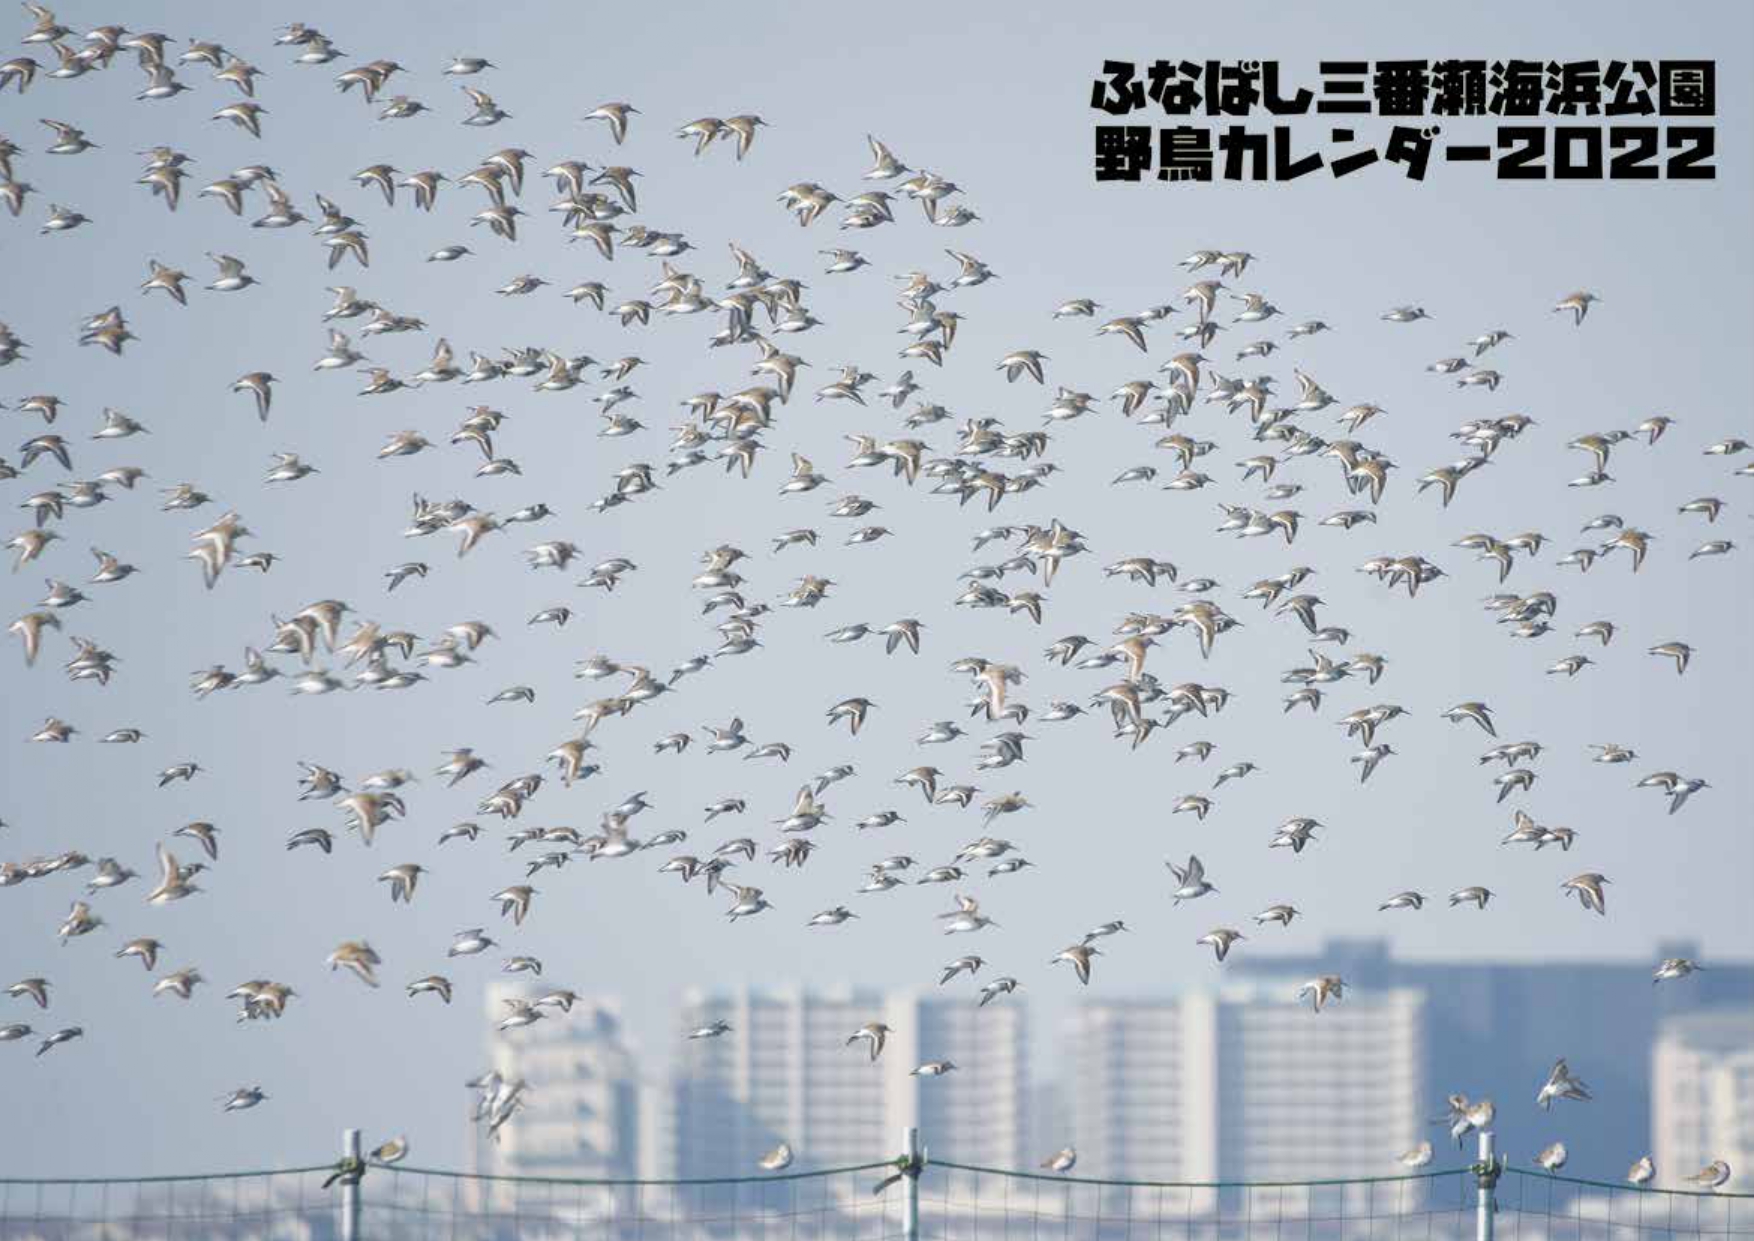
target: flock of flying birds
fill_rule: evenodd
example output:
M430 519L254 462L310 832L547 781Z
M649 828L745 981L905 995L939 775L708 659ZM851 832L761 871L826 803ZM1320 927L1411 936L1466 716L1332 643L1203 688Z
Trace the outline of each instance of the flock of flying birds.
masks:
M1240 373L1330 327L1317 319L1288 327L1267 294L1242 290L1257 268L1248 251L1200 250L1181 263L1192 283L1171 303L1113 316L1085 296L1040 309L1044 328L1084 319L1144 373L1102 397L1052 384L1050 354L1025 347L984 362L1011 384L1054 391L1043 425L1019 430L992 416L957 418L931 398L932 376L951 364L959 326L1003 273L964 248L948 248L949 264L899 274L900 357L880 375L848 364L809 396L879 426L853 435L846 471L870 471L888 503L993 513L1041 508L1078 418L1125 418L1152 437L1155 460L1114 474L1116 494L1254 491L1250 503L1220 502L1218 531L1295 551L1310 526L1371 534L1402 466L1361 438L1382 408L1342 403L1301 367L1287 396L1272 376ZM771 488L844 523L848 550L894 535L865 519L879 507L792 451L788 467L767 462L798 412L796 388L815 317L799 274L779 274L734 242L728 254L642 223L636 168L612 162L660 125L630 103L604 102L565 141L590 159L505 147L442 171L370 164L345 187L290 187L264 162L197 184L193 157L169 144L145 152L133 211L210 211L218 244L239 250L282 229L321 242L328 268L368 283L377 242L367 228L394 210L453 211L505 247L533 228L540 177L554 183L545 214L632 287L585 279L564 292L629 329L703 315L706 348L724 351L725 390L686 395L666 462L622 465L592 509L631 505L699 470ZM757 652L771 619L833 601L834 579L811 571L771 604L753 583L757 558L818 547L820 531L803 525L709 548L687 588L716 631L715 648L658 673L650 654L592 655L574 673L596 693L534 769L487 790L487 760L468 747L444 755L436 775L481 788L477 818L503 821L517 879L493 892L505 929L465 928L443 954L452 963L496 949L542 907L534 880L583 860L631 859L724 900L727 921L774 916L757 860L803 869L827 836L829 790L859 773L841 762L802 784L767 848L754 837L702 838L707 825L749 809L741 796L712 802L700 827L638 832L645 792L606 807L596 830L523 825L553 779L568 788L610 770L616 745L786 764L791 745L750 735L739 718L651 738L632 737L651 704ZM948 665L970 687L965 719L929 723L918 745L952 745L979 735L974 774L1024 764L1032 725L1108 728L1123 747L1172 747L1174 763L1207 764L1214 745L1155 736L1226 711L1228 688L1159 674L1199 666L1253 608L1305 632L1308 664L1284 671L1282 712L1321 716L1331 693L1375 698L1392 661L1356 646L1298 566L1237 591L1153 556L1125 556L1100 570L1172 597L1164 612L1128 612L1107 636L1065 635L1046 645L1041 661L1090 675L1084 700L1024 701L1025 665L971 654ZM130 565L103 549L105 512L134 506L146 472L116 458L146 427L119 409L78 410L14 377L52 375L13 328L0 324L0 373L11 426L29 425L14 461L0 460L25 527L8 541L16 570L51 573L45 596L8 625L33 676L107 685L119 660L95 635L127 625ZM361 399L419 390L434 409L453 391L466 411L455 431L402 429L377 454L386 460L454 446L480 453L479 478L521 474L495 443L507 411L593 388L606 439L638 436L637 355L606 363L540 346L462 355L439 336L423 369L405 375L367 361L357 341L430 329L352 286L332 285L315 370L324 384L362 373ZM222 44L107 26L81 32L27 2L26 52L0 64L0 88L53 100L66 81L136 65L147 107L191 91L216 104L211 115L269 144L275 117L257 98L258 77L322 72L386 123L451 110L394 91L417 72L387 58L357 63L316 28L295 22L272 38L270 72ZM385 567L381 599L322 599L263 619L238 669L215 663L192 681L196 698L278 684L298 695L406 690L491 658L492 624L470 619L422 634L377 619L431 564L417 559ZM0 885L84 883L59 929L12 927L17 942L102 943L133 899L167 906L228 882L218 826L193 821L159 843L149 874L74 850L0 865ZM861 192L844 197L810 180L777 194L800 228L835 231L811 280L874 282L848 235L880 229L963 229L980 220L957 184L872 139ZM998 924L969 888L1031 866L1020 845L999 834L1032 804L1020 791L990 796L929 762L894 776L895 797L980 812L982 833L939 866L896 854L871 865L859 899L910 884L950 885L942 932L991 939ZM555 513L539 501L508 512L461 498L414 497L409 546L454 540L457 559L522 553L533 570L582 570L604 608L636 563L620 556L595 562L572 540L542 537ZM1085 574L1086 539L1059 517L982 528L955 606L1044 620L1057 573ZM306 827L285 842L354 868L385 826L407 814L405 768L352 777L308 761L298 773L297 800L334 807L334 827ZM1454 542L1500 584L1553 543L1546 569L1584 573L1611 556L1631 574L1666 548L1630 518L1604 511L1575 536L1472 532ZM59 235L104 225L54 198L54 165L101 149L80 127L46 118L49 146L0 136L0 196L19 228ZM1547 671L1583 676L1619 633L1611 618L1562 625L1555 591L1493 593L1486 606L1512 638L1580 642ZM1525 414L1472 418L1453 433L1456 459L1416 474L1401 502L1444 505L1537 424ZM1749 443L1676 444L1678 419L1660 415L1568 441L1583 467L1572 488L1609 485L1616 454L1704 451L1733 467ZM195 519L184 572L217 590L243 569L272 574L278 555L257 548L241 507ZM207 283L153 256L136 300L153 317L198 297L258 296L245 259L215 250ZM1529 793L1544 744L1501 739L1492 705L1466 700L1440 717L1486 738L1499 803ZM1385 700L1330 714L1351 740L1360 783L1398 753L1388 739L1411 708ZM33 975L5 989L39 1013L0 1025L0 1042L35 1041L39 1057L84 1033L54 1024L51 978ZM696 118L670 131L704 159L757 158L762 117ZM931 626L914 616L834 625L829 643L881 642L890 657L926 657ZM1427 369L1490 394L1505 378L1492 364L1513 333L1492 328ZM164 945L151 933L108 947L145 967L154 995L185 1002L209 982L195 964L159 973ZM1410 599L1454 573L1405 550L1364 559L1357 569ZM464 85L463 125L486 130L513 118L484 88L493 63L461 55L441 71ZM278 1020L303 996L291 984L264 976L228 984L241 1021ZM1022 984L972 951L943 965L938 985L972 980L972 1004L1001 1002ZM491 1072L474 1081L477 1120L495 1135L527 1102L526 1084ZM137 316L116 303L79 323L76 343L126 357ZM1714 494L1670 502L1702 535L1687 560L1724 557L1735 545L1712 531L1726 503ZM1506 844L1570 853L1581 835L1514 806ZM1090 985L1118 919L1074 936L1050 961ZM565 1017L577 995L561 987L507 1003L502 1032ZM1164 899L1192 906L1219 891L1198 855L1169 861ZM1608 914L1610 877L1582 868L1555 886L1589 917ZM383 958L364 938L338 943L326 964L376 988ZM1408 889L1381 902L1382 911L1419 911L1430 899L1485 909L1494 891L1467 885L1443 897ZM229 387L264 424L274 416L275 374L250 369ZM1679 812L1709 782L1665 769L1636 779ZM823 705L826 724L856 738L881 707L862 695ZM165 512L226 509L198 484L158 479ZM403 860L378 873L390 902L416 901L427 864ZM1492 1123L1493 1103L1452 1095L1448 1122L1456 1138ZM266 483L318 487L316 467L290 452L274 455ZM1591 1097L1561 1059L1537 1097L1540 1105ZM1298 853L1319 843L1319 821L1287 819L1269 845ZM411 1003L451 1003L453 978L440 971L404 983ZM1587 331L1595 293L1560 297L1548 322ZM1346 980L1327 974L1297 989L1315 1014L1345 998ZM491 848L473 820L445 830L431 849ZM1288 927L1301 911L1287 901L1254 912L1248 932ZM1221 924L1197 938L1221 962L1249 933ZM891 1031L875 1020L845 1039L876 1062ZM1233 474L1203 430L1218 420L1244 449ZM1647 650L1686 675L1696 652L1668 635ZM1426 332L1423 306L1383 312L1384 332ZM28 741L74 745L85 734L52 715ZM538 687L515 684L491 696L496 709L536 702ZM856 839L904 820L885 808L851 822ZM223 1097L226 1112L256 1107L268 1096L252 1084ZM1204 821L1214 796L1190 792L1170 809ZM1253 761L1217 770L1212 789L1258 776ZM806 919L820 929L860 916L843 902ZM1700 965L1672 958L1655 970L1658 983L1683 979ZM149 734L131 725L98 736L104 745L134 745ZM474 253L458 243L416 258L444 266ZM524 274L496 293L528 297L549 282ZM196 761L165 767L159 786L204 774ZM1714 1189L1731 1175L1721 1161L1686 1179ZM1602 743L1594 762L1632 764L1633 749ZM566 626L572 608L543 609L528 624ZM1260 334L1225 362L1219 335ZM504 971L540 976L540 960L511 954ZM606 265L634 250L657 271ZM78 543L90 546L96 572L80 581ZM794 1159L784 1145L758 1161L776 1171ZM400 1137L373 1152L391 1163L408 1151ZM1067 1173L1078 1156L1068 1147L1043 1165ZM913 1072L937 1078L958 1066L932 1059ZM1557 1171L1566 1151L1555 1143L1536 1162ZM1402 1159L1421 1167L1434 1157L1427 1142ZM718 1020L688 1038L735 1036ZM169 129L195 135L186 110ZM1648 1157L1628 1177L1653 1180Z

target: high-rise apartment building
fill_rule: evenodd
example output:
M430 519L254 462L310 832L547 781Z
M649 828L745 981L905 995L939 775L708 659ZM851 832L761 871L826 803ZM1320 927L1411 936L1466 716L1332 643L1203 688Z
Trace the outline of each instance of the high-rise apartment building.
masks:
M1234 953L1225 966L1229 976L1270 977L1296 985L1297 979L1332 973L1345 977L1348 1004L1403 987L1418 990L1427 997L1424 1071L1426 1116L1440 1115L1446 1095L1457 1092L1498 1102L1498 1149L1525 1161L1558 1136L1550 1114L1529 1106L1556 1059L1563 1057L1599 1099L1615 1101L1611 1108L1596 1108L1587 1125L1568 1125L1563 1132L1573 1169L1621 1171L1647 1149L1651 1129L1650 1051L1660 1023L1669 1017L1727 1004L1744 1006L1754 991L1754 963L1724 959L1689 977L1652 986L1652 969L1664 957L1701 958L1696 944L1658 944L1647 960L1528 961L1413 959L1391 955L1386 941L1334 939L1298 956Z
M1061 1052L1070 1083L1066 1139L1080 1150L1080 1170L1106 1179L1175 1181L1282 1180L1337 1177L1385 1167L1423 1135L1427 1091L1423 1076L1426 1007L1424 995L1410 988L1346 998L1317 1014L1295 1000L1296 982L1277 986L1265 979L1172 998L1086 1002L1070 1017Z
M1754 1185L1754 1007L1723 1006L1674 1016L1661 1023L1651 1055L1652 1152L1661 1186L1680 1186L1680 1179L1716 1159L1729 1163L1733 1177L1722 1189L1745 1192Z
M530 1026L490 1036L490 1062L505 1078L527 1080L526 1107L501 1130L498 1142L481 1142L477 1161L484 1171L517 1174L632 1179L639 1170L639 1081L636 1062L625 1041L618 1007L611 1000L580 998L569 1013L548 1009L546 1017ZM495 1023L506 1014L505 998L534 999L543 988L501 983L488 988L489 1017Z
M761 1155L783 1141L792 1145L801 1167L866 1163L898 1154L903 1129L921 1127L935 1150L960 1161L1015 1166L1025 1158L1029 1088L1025 1008L1001 1001L980 1009L967 996L775 988L686 996L682 1023L692 1029L723 1019L733 1028L723 1037L690 1040L684 1048L672 1083L675 1174L684 1177L746 1173ZM890 1027L882 1056L872 1063L865 1042L848 1045L848 1037L871 1021ZM940 1076L913 1076L912 1071L926 1061L950 1061L957 1068Z

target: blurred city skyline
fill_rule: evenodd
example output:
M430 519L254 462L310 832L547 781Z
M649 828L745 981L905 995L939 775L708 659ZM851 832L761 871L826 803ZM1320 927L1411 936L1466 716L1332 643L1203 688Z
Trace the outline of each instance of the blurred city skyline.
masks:
M1295 993L1311 962L1260 956L1224 977L1152 995L1096 995L1055 1026L1039 1027L1026 992L976 1005L978 978L903 990L784 983L698 990L684 997L673 1025L689 1033L725 1021L726 1034L685 1040L674 1059L630 1036L615 996L589 994L532 1026L491 1036L487 1052L498 1073L528 1083L527 1106L494 1142L477 1139L472 1166L485 1173L663 1179L742 1176L780 1142L792 1147L799 1168L848 1166L888 1156L903 1128L916 1126L943 1159L1026 1171L1065 1145L1079 1151L1079 1173L1104 1180L1189 1183L1344 1179L1393 1174L1400 1154L1431 1140L1437 1168L1467 1164L1474 1148L1449 1143L1442 1101L1453 1093L1496 1102L1498 1149L1523 1163L1563 1134L1573 1175L1611 1181L1649 1153L1669 1186L1715 1157L1728 1160L1740 1183L1754 1156L1754 961L1726 962L1655 990L1644 962L1596 962L1565 974L1517 963L1401 961L1373 940L1325 943L1314 957L1350 978L1347 995L1315 1015ZM1559 1057L1602 1099L1539 1110L1534 1095ZM508 995L530 1000L549 990L535 981L502 983L488 994L487 1015L497 1021ZM874 1019L893 1030L878 1063L846 1037ZM936 1079L912 1074L926 1060L958 1067Z

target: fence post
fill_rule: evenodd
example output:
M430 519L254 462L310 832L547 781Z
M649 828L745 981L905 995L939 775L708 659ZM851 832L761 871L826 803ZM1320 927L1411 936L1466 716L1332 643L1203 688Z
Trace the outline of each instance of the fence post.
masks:
M1478 1135L1478 1160L1473 1170L1477 1178L1476 1241L1494 1241L1496 1198L1495 1191L1500 1172L1494 1146L1494 1135L1491 1130L1481 1129Z
M907 1127L904 1131L904 1159L902 1185L904 1197L903 1218L903 1241L919 1241L919 1177L923 1163L917 1127Z
M361 1135L359 1129L349 1128L343 1133L343 1162L351 1170L342 1177L341 1233L342 1241L359 1241L361 1208L360 1186L363 1169Z

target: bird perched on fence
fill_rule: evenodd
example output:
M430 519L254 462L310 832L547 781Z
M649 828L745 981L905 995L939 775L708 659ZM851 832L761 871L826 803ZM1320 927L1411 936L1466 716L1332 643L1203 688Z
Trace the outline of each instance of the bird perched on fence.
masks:
M1076 1164L1079 1155L1073 1146L1067 1146L1040 1162L1040 1167L1057 1174L1065 1174L1070 1172Z
M791 1166L794 1160L794 1151L788 1143L783 1142L762 1156L757 1165L764 1171L775 1172L782 1171Z
M1723 1159L1715 1159L1700 1170L1683 1178L1688 1183L1714 1192L1728 1182L1732 1174L1731 1166Z
M1566 1163L1568 1156L1567 1148L1563 1142L1555 1142L1541 1150L1532 1162L1550 1174L1557 1173Z

